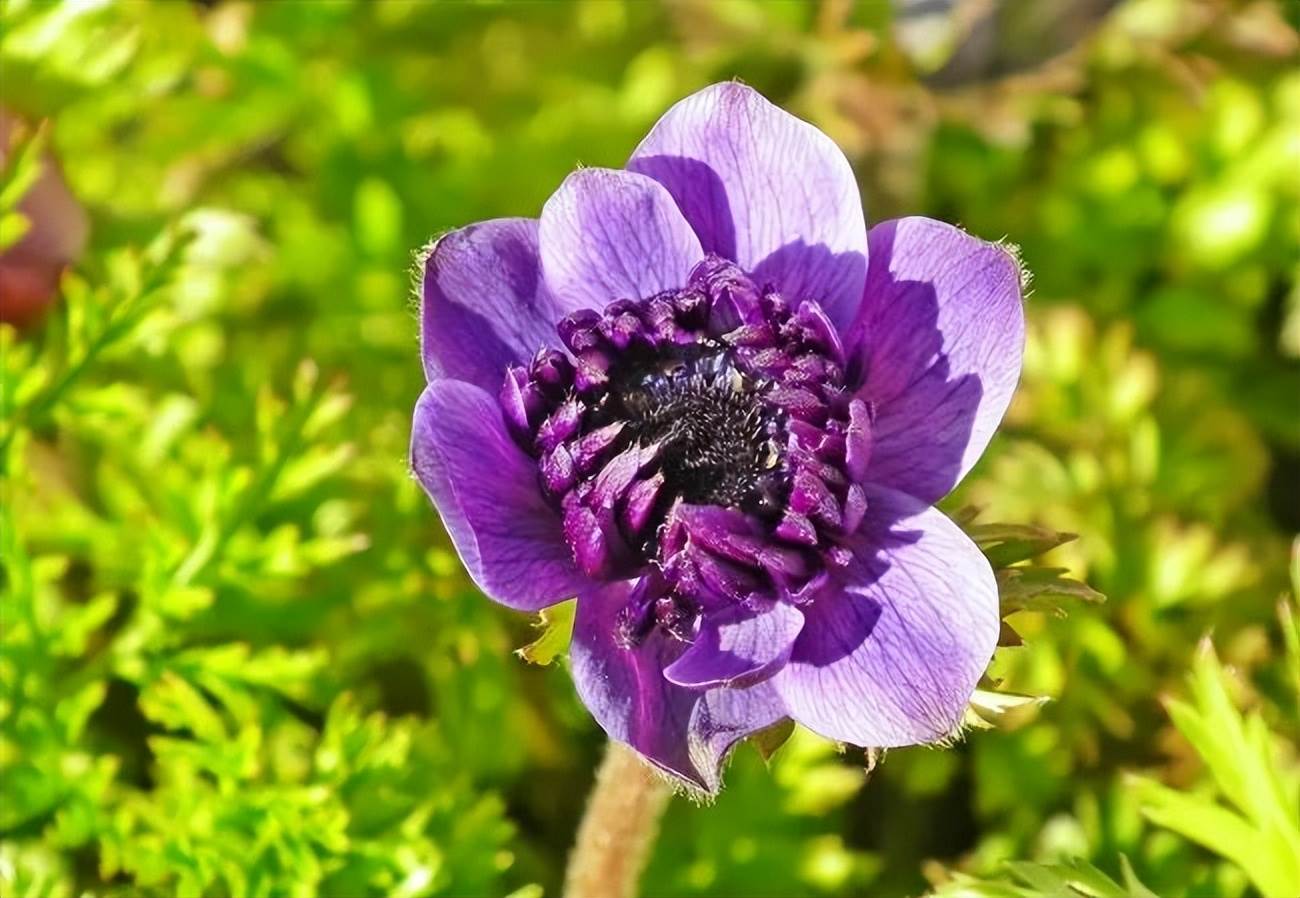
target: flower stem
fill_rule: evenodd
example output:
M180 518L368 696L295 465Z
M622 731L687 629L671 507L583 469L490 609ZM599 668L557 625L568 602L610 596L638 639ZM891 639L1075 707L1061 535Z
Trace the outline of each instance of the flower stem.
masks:
M569 861L564 891L565 898L635 898L640 875L648 859L659 829L659 822L671 794L669 785L630 749L616 742L611 742L599 770Z

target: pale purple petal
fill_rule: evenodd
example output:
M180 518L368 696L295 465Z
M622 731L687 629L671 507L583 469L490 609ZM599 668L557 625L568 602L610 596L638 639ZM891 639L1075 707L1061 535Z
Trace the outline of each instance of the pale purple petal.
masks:
M866 229L859 190L848 161L834 142L817 128L785 112L745 85L729 82L710 86L679 102L666 113L634 152L626 167L655 179L666 186L701 239L704 250L736 261L760 283L772 283L789 301L817 300L837 326L844 329L856 313L866 272Z
M494 395L501 386L508 365L526 362L540 347L557 344L554 323L578 307L548 292L541 275L538 253L538 221L518 218L486 221L449 232L436 241L425 259L422 288L421 327L422 354L426 379L450 378L476 384Z
M616 618L631 592L631 583L621 581L579 595L570 652L573 677L579 696L609 737L629 745L656 766L698 788L714 794L719 789L721 766L728 752L739 740L787 716L780 700L768 683L741 689L720 688L697 690L680 687L666 680L662 672L682 651L685 646L656 628L635 648L625 648L615 643Z
M988 562L972 541L940 512L905 494L874 486L868 488L868 511L860 532L856 557L840 576L843 585L820 595L804 609L806 623L786 666L769 681L779 692L796 721L825 737L861 746L882 748L936 742L954 733L978 681L990 661L999 633L998 589Z
M538 487L536 463L519 450L504 429L498 404L489 394L470 384L453 380L437 380L426 388L417 405L413 423L411 461L414 473L436 506L450 538L475 583L488 596L512 608L534 611L575 595L591 583L579 573L563 535L560 519L544 500Z
M700 771L706 791L714 795L720 790L722 767L730 751L742 740L789 717L785 704L769 680L746 688L712 688L704 692L691 717L691 756L696 767Z
M614 300L646 298L666 290L683 287L693 266L704 257L698 239L664 188L652 179L630 172L587 167L571 174L544 206L540 222L540 249L544 276L552 292L579 306L600 310Z
M699 632L690 647L663 672L672 683L692 688L747 685L761 681L781 667L788 658L796 638L802 629L804 618L798 609L783 602L771 602L756 611L738 603L730 608L704 615Z
M924 218L908 218L879 224L870 231L870 268L860 313L849 336L849 358L861 373L859 397L871 403L875 416L871 424L872 447L865 480L903 490L930 504L947 494L980 458L1007 408L1019 378L1024 346L1024 324L1019 267L1008 249L977 239L950 225Z

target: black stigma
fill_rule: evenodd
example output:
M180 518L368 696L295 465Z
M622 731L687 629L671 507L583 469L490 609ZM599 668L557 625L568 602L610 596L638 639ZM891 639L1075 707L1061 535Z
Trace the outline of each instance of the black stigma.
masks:
M616 380L611 395L613 416L626 423L625 433L641 445L659 444L666 498L679 497L689 503L733 507L760 514L779 510L784 489L784 475L776 436L780 419L762 400L763 388L732 366L722 350L708 353L694 352L639 365Z

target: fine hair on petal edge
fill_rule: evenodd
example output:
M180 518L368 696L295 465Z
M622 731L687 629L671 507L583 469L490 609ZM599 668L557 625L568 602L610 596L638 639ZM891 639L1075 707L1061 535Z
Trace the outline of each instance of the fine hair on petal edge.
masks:
M1024 262L1021 247L1017 244L1010 241L1006 236L993 242L993 245L1005 251L1011 258L1017 269L1020 287L1023 301L1029 299L1032 293L1033 273Z
M948 750L965 741L968 732L975 728L965 722L964 718L955 725L951 732L930 743L923 743L924 747L939 750Z
M427 242L412 252L412 262L409 269L410 281L410 290L408 296L408 305L414 313L418 322L423 295L423 282L424 274L428 261L442 239L455 229L448 228L434 234Z
M989 242L1006 253L1011 259L1017 271L1022 300L1027 300L1032 293L1033 273L1024 263L1021 247L1008 239L1008 234L998 239ZM965 234L971 234L962 223L953 223L955 228Z

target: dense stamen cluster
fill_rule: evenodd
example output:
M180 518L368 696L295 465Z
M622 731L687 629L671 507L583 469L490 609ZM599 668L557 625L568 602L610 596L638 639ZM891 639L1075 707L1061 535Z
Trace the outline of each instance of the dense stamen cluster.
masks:
M734 265L711 256L694 269L685 288L642 300L618 300L602 312L578 311L556 327L567 353L543 348L528 366L510 369L500 396L506 420L518 443L537 459L542 489L563 514L565 533L579 566L590 576L605 579L645 575L624 616L622 640L633 644L655 626L689 641L699 612L763 596L806 602L825 580L827 567L845 564L849 554L842 542L858 528L867 504L858 482L870 449L869 409L844 389L843 354L836 333L815 302L805 301L792 310L774 290L761 290Z
M626 432L634 442L661 446L666 493L689 503L741 508L765 515L778 509L786 487L777 440L785 416L761 401L763 386L738 371L725 351L696 358L681 358L672 354L648 372L639 372L611 392L609 414L627 423Z

